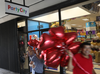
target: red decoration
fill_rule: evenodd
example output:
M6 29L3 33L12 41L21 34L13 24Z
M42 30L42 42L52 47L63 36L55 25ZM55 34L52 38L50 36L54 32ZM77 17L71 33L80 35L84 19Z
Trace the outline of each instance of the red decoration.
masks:
M34 48L38 48L37 47L39 43L39 41L35 39L33 41L32 39L28 41L28 45L33 46Z
M55 28L51 28L49 31L50 35L49 35L45 33L41 35L41 40L39 44L38 45L38 49L41 50L42 50L40 57L42 59L44 59L45 63L45 65L55 68L57 68L59 64L63 67L67 66L69 57L66 52L67 49L71 51L72 51L73 54L76 54L79 50L80 44L82 43L78 42L73 42L77 36L78 35L74 32L68 33L64 33L64 31L63 27L59 27ZM33 46L34 42L33 45L31 42L33 41L28 41L31 43L29 44Z
M76 42L72 43L71 45L69 45L68 49L74 54L75 54L79 51L80 43L81 42Z
M25 41L21 40L20 39L19 44L22 48L24 46L24 42Z
M66 52L62 55L60 62L60 65L63 67L67 66L68 64L69 57Z
M57 57L53 60L49 62L50 61L45 61L45 65L46 65L50 67L57 68L60 63L61 55L59 54L60 55L56 56Z
M35 50L35 48L32 49Z
M50 48L54 46L54 42L52 38L50 38L52 37L47 34L45 32L43 35L42 33L40 40L41 38L41 40L38 46L38 49L43 50L48 49L46 48Z
M30 34L30 37L29 35L31 41L32 37Z
M44 54L45 54L43 50L40 55L40 58L43 59L44 59Z
M67 45L71 44L75 39L77 36L78 35L74 32L69 32L71 33L65 33L64 40L66 44Z
M62 39L64 36L64 28L61 26L56 28L51 28L49 31L49 32L51 35L52 36L56 38L58 38Z
M58 50L54 48L50 48L52 49L47 49L46 54L46 60L47 62L51 62L56 59L60 57L61 56L61 52Z

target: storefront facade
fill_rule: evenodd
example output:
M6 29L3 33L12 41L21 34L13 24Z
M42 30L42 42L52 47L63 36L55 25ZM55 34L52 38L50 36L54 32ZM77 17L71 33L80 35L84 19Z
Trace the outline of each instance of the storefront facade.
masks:
M59 26L62 26L62 19L63 21L62 16L63 13L61 13L64 9L62 8L69 6L69 5L71 2L70 1L68 2L64 2L50 7L37 11L30 14L30 18L26 19L26 24L25 22L26 26L27 30L26 28L27 32L26 30L27 34L27 40L28 42L31 38L30 37L34 35L38 35L37 36L39 39L40 37L43 33L48 33L48 31L51 27L52 24L50 23L55 22L59 23ZM50 68L45 71L49 71L47 70L52 71L59 73L60 71L60 74L64 73L65 72L63 68L59 66L57 69L51 68ZM51 15L54 14L56 14L54 16L56 17L52 17L50 18L46 16L46 18L42 20L39 20L40 19L42 19L41 16L44 15L48 15L51 14ZM74 2L72 1L72 4L75 4L79 2ZM35 20L35 17L37 17L40 16L39 18L39 19L38 19L36 18ZM31 73L31 69L30 67L30 71ZM52 18L52 22L51 20Z
M38 40L43 33L48 33L48 30L53 27L55 26L57 27L58 26L64 26L66 29L65 33L66 32L67 34L68 30L74 31L72 32L76 32L77 31L76 27L74 30L70 25L66 26L63 24L68 24L68 22L70 22L70 18L72 17L68 18L65 16L67 16L66 12L69 12L65 10L67 9L71 9L70 8L66 8L66 7L76 4L75 7L79 9L82 9L79 7L77 7L77 4L87 1L88 0L70 0L63 2L46 8L45 8L35 12L30 13L30 17L28 18L23 18L21 17L15 20L17 21L16 23L17 27L14 29L17 29L16 33L19 33L17 34L18 40L18 47L16 47L16 51L13 52L19 52L16 54L20 54L19 55L15 57L17 57L16 61L17 59L20 63L20 59L19 61L21 53L26 53L27 45L28 47L27 43L32 37L33 35L37 35ZM57 73L64 74L64 72L65 72L63 68L59 66L57 69L56 69L49 67L50 68L45 70L47 71L52 71ZM29 58L27 58L24 63L25 63L24 66L24 72L27 73L31 73L31 69L28 65L29 61ZM19 72L22 74L23 70L22 69L22 64L17 62L18 66L17 64L18 67L15 68L18 68L17 71L7 68L1 66L1 67L12 71L20 73L18 72L21 71ZM76 19L78 17L79 19L79 17L88 15L89 14L88 12L84 15L77 16L71 15L75 17L71 19L72 21L72 19ZM24 25L20 26L18 26L22 23ZM19 70L18 71L19 67L18 64L19 65L20 65L20 70ZM71 12L76 13L76 12L71 11ZM43 19L44 17L42 16L45 16L45 19ZM23 42L25 44L20 44ZM84 34L83 37L81 38L84 38ZM17 38L14 39L17 40ZM9 55L8 52L7 55ZM72 9L73 10L76 8ZM51 16L53 17L48 17ZM73 22L72 24L74 24ZM17 45L16 43L15 45ZM5 49L7 49L6 47ZM66 22L67 20L67 23ZM54 26L53 25L54 23Z
M13 20L0 24L0 50L1 48L0 56L1 60L0 61L0 68L1 68L12 71L13 72L19 73L20 72L19 67L19 63L18 48L18 44L17 29L17 21L18 20L14 19Z

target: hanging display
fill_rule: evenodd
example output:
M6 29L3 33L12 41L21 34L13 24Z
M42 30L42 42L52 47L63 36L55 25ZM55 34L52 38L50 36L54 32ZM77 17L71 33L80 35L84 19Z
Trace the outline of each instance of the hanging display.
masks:
M95 34L96 34L96 23L94 22L87 22L86 25L86 35Z

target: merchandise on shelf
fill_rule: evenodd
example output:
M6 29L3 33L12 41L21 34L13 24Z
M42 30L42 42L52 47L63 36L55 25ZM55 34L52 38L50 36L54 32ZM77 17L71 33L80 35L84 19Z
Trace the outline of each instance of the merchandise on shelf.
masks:
M97 33L96 35L91 42L91 44L92 48L96 49L98 51L100 48L100 33Z

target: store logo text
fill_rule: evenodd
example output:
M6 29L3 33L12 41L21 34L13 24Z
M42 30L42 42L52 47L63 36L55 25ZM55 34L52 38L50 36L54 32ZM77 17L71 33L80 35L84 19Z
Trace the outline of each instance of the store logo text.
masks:
M22 12L26 14L27 12L28 11L22 8L12 7L9 5L8 4L8 9L14 10L14 11L18 12Z

